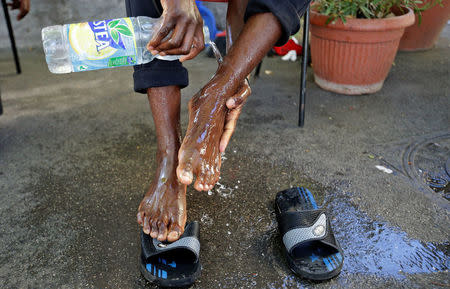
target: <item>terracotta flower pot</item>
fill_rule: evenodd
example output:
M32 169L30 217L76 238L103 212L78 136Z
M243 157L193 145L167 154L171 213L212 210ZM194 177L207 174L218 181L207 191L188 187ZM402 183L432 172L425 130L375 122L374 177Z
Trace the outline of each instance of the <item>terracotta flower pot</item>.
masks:
M404 32L405 27L412 25L414 21L414 12L410 10L405 14L398 13L396 17L380 19L347 19L346 24L337 19L334 23L326 24L328 17L312 11L310 20L311 26L311 52L312 62L316 83L323 89L343 94L349 94L354 95L372 93L380 90L395 58L400 39Z
M418 23L418 15L415 16L415 24L405 29L405 32L400 42L399 50L406 51L416 51L432 49L438 38L440 33L445 26L450 16L450 0L442 1L444 7L437 5L423 12L422 13L422 20L420 26Z

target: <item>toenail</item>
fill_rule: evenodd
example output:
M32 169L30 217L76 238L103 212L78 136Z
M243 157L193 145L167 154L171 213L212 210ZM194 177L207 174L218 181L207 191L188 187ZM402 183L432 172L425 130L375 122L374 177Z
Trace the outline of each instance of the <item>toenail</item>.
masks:
M187 176L187 177L192 175L192 172L188 170L184 170L183 172L183 176Z
M163 248L167 247L167 245L162 243L158 243L157 246L161 248Z

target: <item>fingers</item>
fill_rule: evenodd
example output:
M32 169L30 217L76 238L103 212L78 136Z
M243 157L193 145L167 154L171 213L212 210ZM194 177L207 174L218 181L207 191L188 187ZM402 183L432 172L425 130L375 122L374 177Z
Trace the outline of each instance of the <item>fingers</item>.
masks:
M251 89L246 80L245 81L245 82L240 88L237 93L230 98L226 101L226 105L228 109L234 109L242 105L246 100L251 93Z
M202 21L202 25L198 25L195 30L193 45L194 46L190 47L190 52L186 55L180 58L180 62L183 62L192 59L198 55L205 47L203 31L203 23Z
M195 39L190 51L187 55L183 56L178 60L181 62L182 62L193 59L194 58L205 48L205 45L203 41L203 37L199 39L196 36Z
M165 40L161 43L160 37L156 36L155 42L153 39L148 43L147 48L153 55L158 54L162 56L169 55L186 55L180 58L181 62L192 59L200 53L205 47L204 43L203 30L201 25L190 25L187 29L185 25L177 25L173 34L168 40ZM160 34L164 36L165 32ZM157 41L159 41L157 45Z
M161 43L159 45L155 46L155 50L162 51L171 50L169 49L179 48L183 44L183 40L185 39L187 35L187 31L196 29L194 28L189 27L186 22L183 20L179 22L178 22L175 27L172 34L169 39L163 39ZM192 41L192 37L193 33L194 32L190 33L191 37L191 41Z
M248 97L251 93L251 89L246 79L243 84L239 89L237 93L227 100L226 105L229 110L227 117L226 122L219 146L220 152L224 152L234 132L237 121L241 112L243 106Z
M170 33L175 26L175 21L171 20L171 18L169 17L164 17L163 23L156 33L155 32L152 38L148 43L147 45L147 49L153 54L157 54L158 52L155 48L160 45L161 41Z
M24 18L29 12L30 8L30 4L29 0L22 0L21 3L20 8L20 12L17 16L17 20L20 20Z
M237 121L239 117L242 107L240 107L229 112L225 126L220 142L219 147L220 152L224 152L235 129Z
M176 3L169 2L165 2L163 6L164 10L163 17L163 21L161 27L157 30L152 38L147 45L147 48L153 55L158 54L162 56L169 55L185 55L187 56L182 58L183 61L194 58L204 48L203 37L203 21L194 1L181 1Z
M196 27L193 26L189 27L185 34L185 36L182 44L176 43L173 47L169 46L167 42L162 43L158 48L155 48L158 50L163 51L159 54L163 56L166 55L186 55L190 53L192 46L193 48L194 38L195 28Z

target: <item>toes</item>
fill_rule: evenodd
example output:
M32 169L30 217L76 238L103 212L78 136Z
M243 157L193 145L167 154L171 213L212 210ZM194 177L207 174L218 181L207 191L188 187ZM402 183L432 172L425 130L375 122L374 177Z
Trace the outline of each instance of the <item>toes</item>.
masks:
M182 164L181 161L177 168L177 176L179 181L183 184L187 185L191 184L193 180L193 176L192 167L190 163Z
M153 238L157 238L159 233L159 230L157 225L157 221L152 221L150 236Z
M169 232L167 236L167 241L172 242L173 242L179 239L179 238L183 233L184 229L180 226L177 224L173 223L170 227Z
M142 226L143 224L143 214L142 212L138 212L137 215L137 220L138 224Z
M210 185L211 183L214 188L215 185L219 180L220 173L216 173L218 174L212 175Z
M167 226L163 221L159 221L158 223L159 231L157 239L160 241L165 241L167 238Z
M207 178L206 184L208 185L206 185L208 188L208 190L212 189L214 187L215 183L215 176L211 174L209 174Z
M208 174L208 175L205 179L205 180L204 184L205 183L204 187L206 191L208 191L212 189L214 185L213 183L212 176Z
M194 185L194 188L198 191L203 191L205 189L203 183L203 178L197 177L197 179Z
M143 230L145 234L150 234L151 229L150 228L149 220L148 216L144 216L143 225Z

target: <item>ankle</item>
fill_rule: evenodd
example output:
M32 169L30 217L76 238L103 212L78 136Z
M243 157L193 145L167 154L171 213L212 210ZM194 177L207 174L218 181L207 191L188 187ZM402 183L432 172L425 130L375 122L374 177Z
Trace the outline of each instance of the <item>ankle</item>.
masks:
M229 78L228 75L222 74L216 74L202 89L201 95L209 97L212 97L226 101L231 93L234 92L233 88L235 91L238 85L237 85L234 80Z

